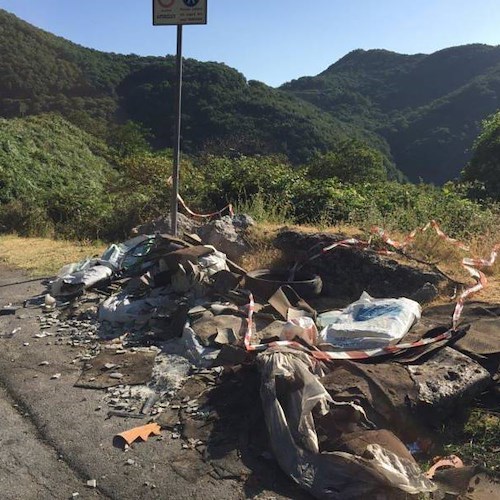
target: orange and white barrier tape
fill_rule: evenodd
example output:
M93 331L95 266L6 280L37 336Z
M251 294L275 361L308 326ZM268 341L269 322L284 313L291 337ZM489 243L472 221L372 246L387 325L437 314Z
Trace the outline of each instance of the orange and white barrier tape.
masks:
M476 280L476 284L463 291L458 300L454 311L452 320L453 322L453 328L456 329L462 312L464 307L465 301L471 295L480 291L486 287L488 282L486 276L480 269L484 267L492 267L496 260L498 253L500 250L500 244L497 244L493 249L488 259L483 259L465 258L461 261L463 266L470 274Z
M206 214L200 214L193 211L189 208L179 193L177 197L179 203L188 214L193 217L202 218L211 218L216 216L220 216L227 211L231 217L234 216L234 212L232 204L227 205L220 210L212 213Z
M253 317L255 306L253 295L249 294L249 299L247 327L244 340L245 348L249 351L261 352L270 348L284 346L291 347L307 352L316 359L326 361L345 359L358 360L398 353L404 350L413 349L445 340L449 340L459 335L457 327L467 298L483 289L487 284L486 276L478 268L493 266L500 250L500 244L496 244L488 259L463 258L462 264L472 277L476 279L476 283L462 292L457 302L452 318L452 328L436 337L421 339L415 342L398 344L374 349L335 352L318 350L314 348L308 348L302 344L294 341L277 341L265 344L251 344L253 325ZM442 231L437 223L433 220L422 228L413 231L401 242L391 239L387 232L377 227L372 228L372 233L378 234L386 244L398 249L405 248L413 241L418 231L425 232L431 227L436 231L437 235L445 241L463 250L468 251L470 247L457 240L449 237ZM314 260L336 248L348 248L366 250L370 249L370 242L349 238L324 247L321 251L312 255L306 262ZM300 267L297 262L293 269L294 273ZM393 253L386 250L387 254ZM382 254L385 251L377 251Z
M344 360L362 360L387 355L396 354L402 351L416 348L445 340L449 340L461 334L454 330L449 330L435 337L429 338L424 338L412 343L405 343L373 349L345 351L323 351L316 349L307 347L299 342L283 340L262 344L251 344L252 329L247 328L244 341L247 351L261 352L276 347L282 347L284 346L294 348L308 353L316 359L321 361Z
M252 292L249 295L248 313L247 318L247 327L244 339L244 344L247 351L255 350L251 343L251 339L253 330L253 316L255 308L255 304Z
M426 232L429 228L433 228L438 236L445 241L465 251L469 250L468 246L457 240L446 235L441 229L436 221L432 220L421 228L414 229L412 232L408 234L402 242L397 241L391 238L385 230L376 226L372 227L371 232L378 235L387 244L397 249L403 249L410 245L414 240L417 234Z

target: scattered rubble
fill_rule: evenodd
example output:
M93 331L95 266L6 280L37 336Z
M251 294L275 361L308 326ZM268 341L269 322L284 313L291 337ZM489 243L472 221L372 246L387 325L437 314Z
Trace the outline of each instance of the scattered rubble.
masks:
M243 234L253 222L250 218L227 216L197 229L204 244L186 234L183 239L151 232L111 247L99 258L65 266L42 298L39 339L78 348L74 361L82 370L76 386L102 390L108 416L141 419L148 423L116 435L115 443L125 449L152 436L164 439L183 440L182 449L199 451L218 477L238 478L247 473L230 459L243 443L259 457L275 458L284 472L317 498L341 499L423 494L438 490L438 481L423 474L409 449L419 452L423 442L432 442L433 432L451 413L493 385L500 363L499 336L484 339L483 330L498 333L500 306L485 313L468 305L459 329L451 329L451 307L422 309L419 304L433 299L441 279L437 274L419 271L368 252L341 249L309 264L308 269L319 276L323 286L304 300L292 281L285 279L268 293L253 288L245 272L230 261L249 249ZM322 235L302 235L287 230L278 237L277 245L299 255L336 240ZM343 301L340 311L325 305ZM124 464L135 467L136 461L129 458ZM96 480L88 480L88 487L97 487Z
M197 233L204 244L212 245L227 255L230 260L237 260L242 255L248 252L251 248L245 238L245 233L249 227L256 225L251 217L243 215L232 217L226 216L202 226L198 229Z

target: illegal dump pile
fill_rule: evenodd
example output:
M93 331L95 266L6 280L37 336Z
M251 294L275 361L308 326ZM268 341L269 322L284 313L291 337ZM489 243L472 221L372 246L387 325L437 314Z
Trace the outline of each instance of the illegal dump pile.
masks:
M272 453L284 472L317 499L403 498L407 495L432 494L434 499L468 490L470 495L487 480L475 466L422 472L413 456L431 452L436 429L460 407L483 391L496 389L500 359L500 305L464 302L467 297L485 285L485 277L477 268L493 263L496 253L489 260L465 262L478 284L462 292L452 317L453 307L441 306L423 310L417 300L392 294L389 282L384 298L373 298L366 290L382 295L383 282L370 283L369 274L389 264L373 252L367 242L339 239L324 246L317 243L302 263L289 269L247 273L214 246L204 245L196 235L186 235L181 239L165 234L149 234L109 247L101 257L66 266L52 283L44 302L40 335L54 335L58 341L86 348L77 359L84 363L78 386L106 390L108 415L150 420L149 425L115 436L117 446L125 446L168 428L172 439L184 438L186 448L198 449L208 462L241 445L240 433L248 433L244 441L259 455ZM341 272L366 279L365 291L338 310L331 307L348 281L332 283L339 260L353 258L352 267ZM408 290L418 299L421 288L438 285L440 277L428 272L412 283L413 269L392 263L391 272L404 275ZM224 217L226 225L235 222L237 237L250 222L238 218ZM399 245L386 236L384 240L393 249ZM490 478L489 489L499 485ZM345 290L344 298L352 296L352 290Z

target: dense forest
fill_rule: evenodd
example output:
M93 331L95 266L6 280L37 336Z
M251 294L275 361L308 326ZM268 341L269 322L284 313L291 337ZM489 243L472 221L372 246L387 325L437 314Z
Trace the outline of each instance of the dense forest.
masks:
M165 58L110 54L84 48L35 28L4 11L0 11L0 115L4 117L20 117L43 112L58 112L77 125L104 138L108 132L109 123L122 123L130 119L151 131L150 140L155 147L167 147L172 145L175 62L173 56ZM244 153L284 153L295 161L302 161L316 151L326 151L337 141L353 133L346 125L303 100L255 81L247 81L241 73L220 63L203 63L189 59L185 61L183 99L183 149L187 152L233 148Z
M311 160L315 155L327 152L346 139L357 139L378 150L383 156L385 167L391 178L402 179L395 166L411 180L441 183L457 177L469 158L473 141L479 130L479 123L499 107L500 83L500 47L470 45L448 49L429 55L402 55L382 50L354 51L317 76L300 78L275 89L256 81L247 81L241 73L220 63L210 62L204 63L189 59L185 63L183 123L183 150L188 153L206 153L221 154L230 150L245 154L283 154L295 165ZM174 59L105 53L85 48L36 28L4 11L0 11L0 115L6 118L21 117L47 112L58 112L74 124L108 142L113 142L117 126L132 120L155 149L172 146L173 126Z
M423 180L429 182L441 183L457 177L470 157L472 145L481 121L500 107L500 47L477 44L450 48L428 55L404 55L382 50L358 50L349 54L315 77L304 77L284 85L282 89L313 104L341 120L369 130L382 136L387 142L396 165L413 181Z
M497 231L500 218L500 113L496 112L500 80L500 48L474 45L449 49L430 55L405 56L384 51L354 51L316 77L302 78L275 89L256 81L247 81L243 75L221 63L186 60L184 80L181 183L182 195L193 209L209 212L230 202L261 221L281 223L354 224L367 230L372 224L407 231L436 218L451 235L460 236ZM164 214L169 210L173 133L174 59L112 54L86 49L36 28L0 10L0 232L75 238L114 240L127 237L133 226ZM408 183L421 178L427 182Z

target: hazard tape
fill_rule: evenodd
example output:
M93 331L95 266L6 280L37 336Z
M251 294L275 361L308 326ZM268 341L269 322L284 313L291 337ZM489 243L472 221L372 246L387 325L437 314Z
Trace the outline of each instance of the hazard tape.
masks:
M251 340L253 328L253 316L255 309L255 304L252 292L249 295L248 313L247 318L247 327L244 339L244 344L247 351L255 350L251 343Z
M189 208L179 193L177 198L179 202L186 212L193 217L202 218L211 218L216 216L220 216L227 211L232 218L234 216L234 212L232 204L227 205L220 210L212 213L206 214L200 214L193 211Z
M308 353L316 359L322 361L345 360L361 360L388 355L393 355L403 351L417 348L438 342L452 339L461 333L451 329L437 336L423 339L410 343L405 343L373 349L344 351L322 351L318 349L311 349L298 342L285 340L272 342L264 344L251 344L251 331L247 330L245 337L245 346L248 351L261 352L274 348L285 347L294 348Z
M296 341L277 341L264 344L252 344L253 317L255 306L253 295L249 294L247 328L244 339L245 348L249 351L261 352L270 349L283 346L295 348L307 352L316 359L324 361L339 360L343 359L360 360L386 355L393 354L438 342L452 339L459 334L457 327L467 298L485 288L487 284L486 276L479 268L493 266L500 250L500 244L496 244L488 259L463 258L462 265L477 282L464 290L457 301L452 318L452 328L445 332L435 337L423 339L410 343L405 343L366 350L338 351L322 351L315 348L308 348ZM470 248L458 240L449 237L442 231L437 223L433 220L424 226L413 231L401 242L392 239L386 231L377 227L372 228L372 233L378 234L386 244L398 249L406 248L415 238L419 231L423 233L432 227L441 239L467 252ZM307 262L314 260L337 248L354 248L364 250L370 250L371 241L365 241L352 238L348 238L325 247L307 259L300 266ZM298 262L291 271L296 272L299 268ZM386 250L387 254L393 253ZM383 253L383 249L377 253Z
M486 276L480 269L481 268L493 266L500 250L500 244L496 244L492 250L488 259L483 259L465 258L461 261L463 266L476 281L476 284L464 290L459 297L454 311L452 320L454 330L457 327L463 310L466 299L472 295L482 290L486 287L488 282Z
M380 236L385 243L397 249L404 249L412 243L418 233L425 233L429 228L433 228L439 237L448 243L465 251L469 250L468 246L456 239L450 237L445 234L434 219L421 228L414 229L413 231L406 236L402 242L392 239L386 231L380 227L374 226L371 229L371 233Z

